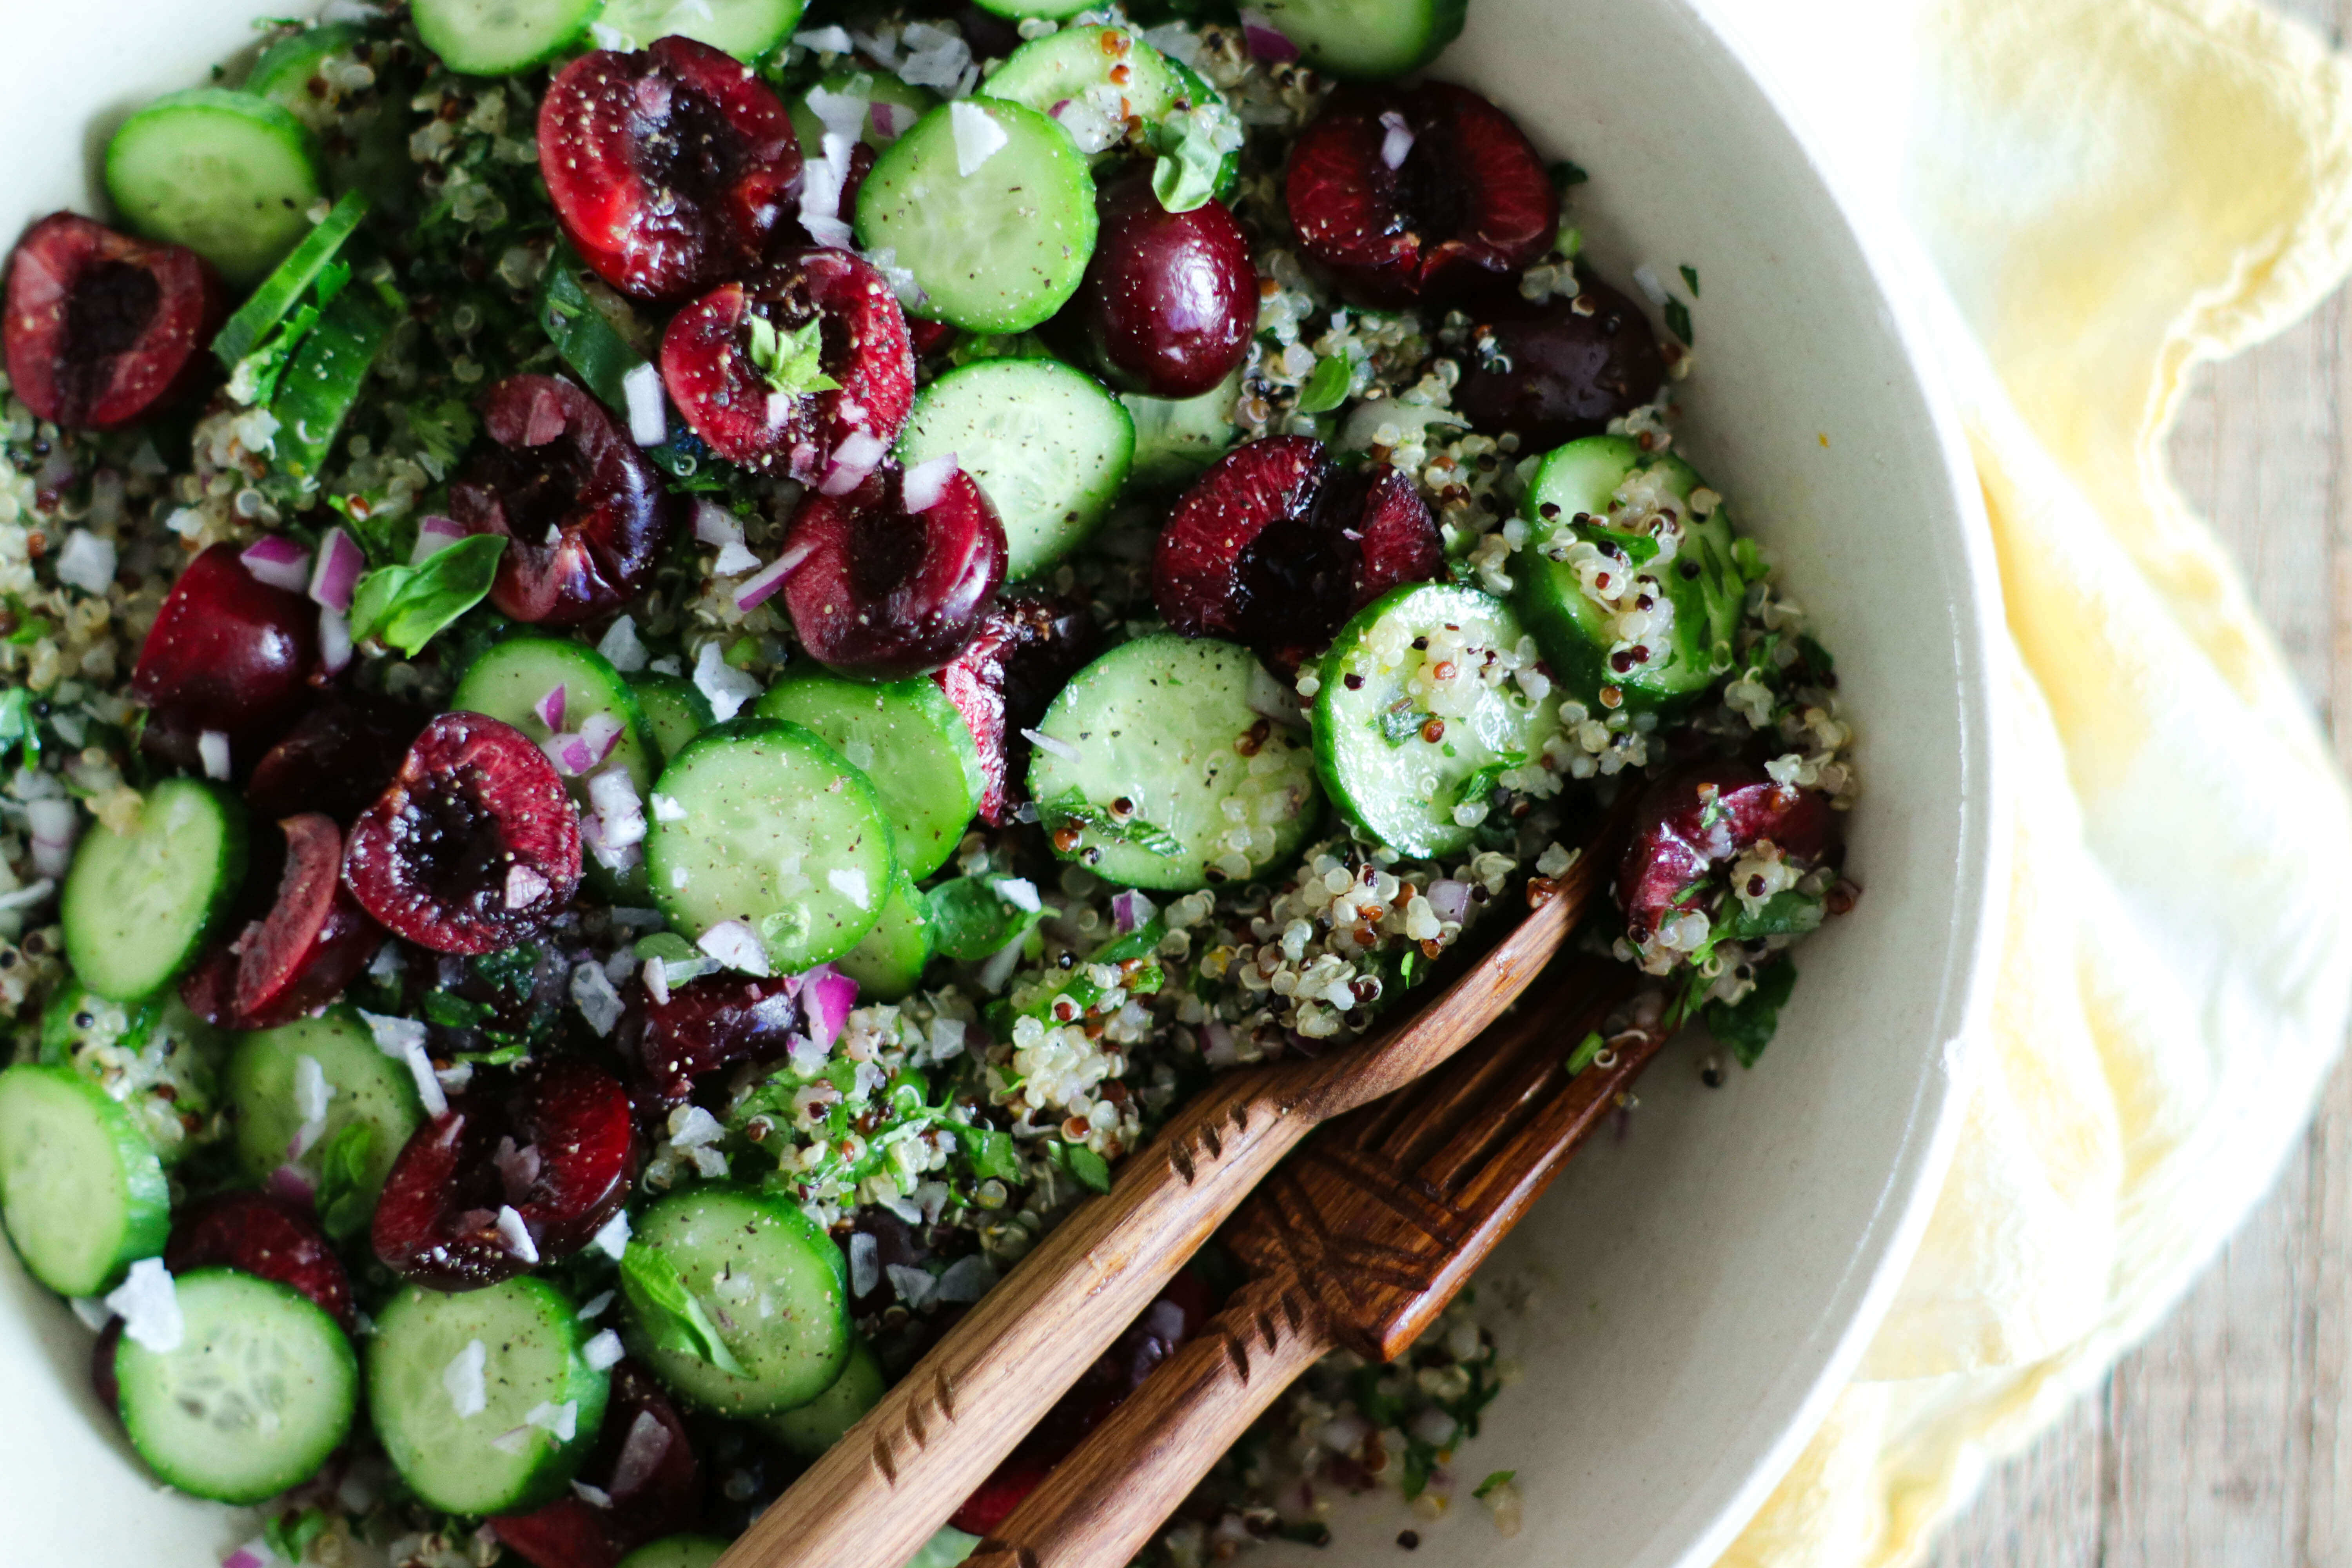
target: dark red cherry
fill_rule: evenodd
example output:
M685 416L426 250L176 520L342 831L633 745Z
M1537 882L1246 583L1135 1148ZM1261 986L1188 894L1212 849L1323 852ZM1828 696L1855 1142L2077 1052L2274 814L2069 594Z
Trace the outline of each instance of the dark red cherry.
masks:
M1511 120L1477 94L1446 83L1340 89L1295 142L1286 185L1286 202L1303 252L1332 273L1350 300L1384 309L1456 299L1486 280L1518 272L1542 258L1556 241L1559 199L1539 155Z
M537 132L541 167L562 229L591 267L615 288L646 300L677 300L720 282L758 258L801 174L802 156L786 110L751 68L716 48L683 37L667 37L635 54L596 50L559 70L541 103Z
M934 677L971 731L985 776L980 816L993 826L1005 826L1023 794L1031 744L1020 731L1036 727L1055 696L1091 657L1098 638L1097 626L1082 604L1026 591L1004 596L987 615L965 647Z
M12 388L37 417L71 428L109 429L129 425L191 393L208 373L207 347L225 313L226 297L212 268L185 247L145 244L74 214L62 211L37 221L20 239L8 272L4 350Z
M1155 548L1153 597L1171 627L1187 636L1224 637L1249 645L1280 668L1290 668L1325 646L1349 616L1391 587L1437 577L1444 564L1442 536L1412 479L1384 464L1342 468L1309 437L1276 437L1244 445L1212 466L1177 504Z
M651 1374L632 1361L614 1366L604 1421L593 1447L577 1479L606 1495L608 1507L572 1494L530 1514L500 1516L494 1522L499 1542L538 1568L613 1568L634 1549L648 1542L690 1530L698 1521L704 1498L700 1466L680 1415Z
M391 785L353 826L344 856L343 877L362 907L381 924L406 940L438 952L471 954L499 951L528 939L567 906L582 875L581 842L576 812L559 773L539 747L512 727L478 714L454 712L436 716L412 745Z
M120 1415L120 1387L115 1366L115 1357L124 1333L124 1321L117 1317L108 1322L99 1334L93 1345L90 1373L90 1387L104 1409Z
M568 1058L521 1074L502 1097L470 1096L413 1134L389 1172L373 1222L372 1243L379 1260L406 1278L446 1291L484 1288L578 1251L622 1205L635 1171L637 1152L628 1095L609 1071L584 1060ZM519 1215L531 1246L522 1251L497 1223L504 1206Z
M428 714L388 699L355 692L332 697L303 716L256 764L244 790L248 809L263 819L278 819L308 811L322 811L339 823L350 823L384 791Z
M1224 205L1213 199L1184 214L1168 212L1154 195L1148 167L1109 184L1098 195L1098 237L1076 300L1096 357L1110 377L1135 390L1163 398L1186 398L1206 393L1225 380L1244 360L1258 316L1258 281L1246 237Z
M348 1331L357 1329L356 1309L346 1268L312 1215L289 1201L259 1191L229 1192L201 1201L176 1215L163 1257L166 1268L175 1276L207 1267L228 1267L289 1287L322 1308Z
M343 836L331 817L311 812L281 822L288 851L276 900L265 918L247 925L235 944L236 963L228 999L234 1016L213 1022L241 1029L273 1028L331 1003L362 973L385 938L385 932L362 908L342 882Z
M575 626L617 609L646 585L663 546L686 512L680 499L668 492L640 448L604 405L568 380L528 374L501 380L480 401L484 427L495 445L477 452L450 488L451 512L470 531L508 537L489 599L498 610L517 621L562 626Z
M1008 552L1002 524L987 497L967 473L951 473L929 508L913 513L907 509L903 472L894 464L880 468L848 494L835 498L814 490L803 500L787 537L786 552L807 552L782 589L796 635L813 658L843 672L872 678L901 678L937 669L956 655L986 613L1005 574Z
M665 1105L685 1101L699 1076L739 1061L770 1061L782 1057L803 1026L803 1012L796 1000L798 976L759 979L707 978L671 989L667 1000L648 1003L638 1053L647 1097Z
M1627 848L1619 869L1615 889L1630 934L1642 941L1656 930L1683 894L1761 840L1771 840L1794 863L1816 865L1832 850L1839 829L1826 793L1775 784L1752 764L1705 761L1685 765L1650 784L1638 805Z
M673 316L663 340L659 360L666 387L685 420L716 454L745 467L782 471L806 483L819 479L840 445L856 432L887 447L897 436L914 397L914 359L904 313L884 276L848 250L816 248L788 252L739 282L725 283ZM772 353L778 335L803 331L812 321L819 324L818 365L833 389L811 389L804 376L774 382L755 352L755 342Z
M919 359L927 359L947 349L960 337L960 331L950 323L910 318L908 322L911 346Z
M132 678L132 693L152 714L149 728L155 747L184 765L194 764L196 738L205 731L228 735L233 764L247 765L290 721L308 696L307 679L316 661L317 607L299 595L261 583L241 563L236 546L219 543L204 551L187 564L167 596L142 647Z
M1654 400L1667 379L1667 367L1645 316L1629 299L1604 284L1586 279L1580 295L1529 302L1514 289L1498 289L1473 303L1473 342L1453 403L1478 429L1488 434L1517 431L1528 450L1543 450L1604 431L1610 421Z

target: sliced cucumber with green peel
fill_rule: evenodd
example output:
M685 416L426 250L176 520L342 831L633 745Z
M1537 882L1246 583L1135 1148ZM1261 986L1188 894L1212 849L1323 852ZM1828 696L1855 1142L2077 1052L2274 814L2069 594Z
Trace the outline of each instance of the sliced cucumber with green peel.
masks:
M855 228L861 249L889 249L924 293L912 313L977 331L1003 334L1024 331L1048 320L1075 294L1093 250L1097 229L1094 187L1086 158L1058 124L1034 110L1003 100L966 100L933 110L881 153L858 196ZM1001 134L1003 142L986 150L968 175L960 165Z
M860 682L805 668L788 672L759 700L753 710L759 717L801 724L823 740L867 778L889 823L898 863L913 878L928 877L950 856L980 805L985 782L971 731L937 684L927 677L886 683Z
M940 104L938 94L886 72L839 69L825 76L812 89L866 100L869 107L858 140L877 153L896 139L896 134L886 134L876 124L871 106L883 103L900 112L895 114L893 130L910 123ZM803 154L815 157L820 152L825 125L809 103L806 92L793 99L789 110Z
M622 1290L629 1310L624 1340L667 1386L704 1409L738 1418L765 1415L803 1405L833 1385L850 1357L847 1268L839 1247L798 1205L772 1194L707 1182L664 1196L634 1222L631 1254L644 1247L651 1256L624 1258Z
M600 37L608 31L615 37L600 47L642 48L665 37L685 37L718 48L749 64L761 60L785 41L803 12L803 0L605 0L595 23Z
M813 1460L829 1450L883 1395L888 1387L879 1363L866 1341L854 1335L847 1362L832 1384L809 1403L758 1421L759 1427L798 1458Z
M1490 685L1479 676L1490 649L1517 665L1525 630L1507 605L1479 591L1433 583L1398 588L1369 605L1341 629L1323 662L1313 716L1314 746L1323 784L1341 811L1368 834L1401 854L1423 858L1456 853L1471 844L1476 811L1501 774L1540 759L1545 742L1559 731L1556 697L1531 701L1512 678ZM1460 820L1465 806L1475 820Z
M609 1393L609 1376L588 1364L584 1348L594 1329L578 1319L577 1303L548 1279L527 1275L482 1289L447 1294L410 1284L381 1311L365 1353L368 1400L375 1430L400 1477L427 1506L470 1517L527 1510L563 1494L596 1439Z
M225 789L196 780L171 779L147 792L135 828L121 834L101 826L84 835L66 879L59 910L67 957L80 982L102 995L123 1000L145 997L171 981L219 929L245 876L247 828L243 805Z
M1058 695L1044 718L1029 770L1029 787L1056 852L1117 884L1179 891L1254 878L1296 854L1319 818L1313 754L1302 738L1255 711L1249 703L1254 686L1265 679L1255 655L1234 645L1162 633L1117 647L1083 670Z
M147 237L186 246L212 263L233 287L248 287L263 279L301 239L311 226L310 209L322 196L309 132L296 117L277 102L252 93L209 88L169 95L133 113L112 136L105 155L104 177L109 197L130 227Z
M414 0L411 16L422 40L453 72L492 77L513 75L554 58L582 37L600 9L601 0Z
M301 343L285 373L270 411L278 423L274 449L278 467L301 493L313 491L338 437L357 405L368 376L396 323L389 309L367 289L354 284L339 293Z
M628 682L636 696L655 752L665 765L687 742L716 721L708 698L689 681L680 677L649 674L628 677Z
M0 1070L0 1220L30 1273L50 1289L70 1298L100 1295L118 1283L131 1262L161 1253L169 1230L169 1188L159 1160L123 1107L68 1067L25 1064Z
M415 209L415 165L408 157L407 132L402 112L410 95L402 82L383 80L382 73L399 70L392 49L383 44L372 48L366 33L352 22L318 25L278 41L259 57L242 87L285 108L313 133L324 184L337 195L363 190L384 212L406 215ZM378 80L356 92L332 73L364 64Z
M1114 110L1112 120L1139 119L1148 124L1160 121L1187 93L1187 85L1169 59L1132 29L1097 24L1069 27L1019 45L979 88L981 96L1015 102L1049 117L1059 104L1087 101L1089 93L1099 94ZM1114 82L1112 72L1122 64L1129 68L1126 81Z
M311 26L277 41L257 57L241 87L243 90L278 101L316 132L326 130L331 118L322 113L313 121L307 106L318 100L305 89L324 65L338 56L352 55L364 42L365 34L355 23L342 22Z
M731 1542L719 1537L688 1534L667 1537L639 1547L620 1561L615 1568L713 1568Z
M670 804L655 803L645 850L651 893L671 923L694 941L726 921L739 921L758 934L775 973L794 973L848 952L873 928L887 899L895 865L892 827L869 781L817 735L801 725L751 718L722 724L690 742L661 773L655 789Z
M1400 76L1427 65L1463 31L1468 0L1265 0L1258 8L1267 23L1298 47L1305 62L1329 75L1347 80L1381 80Z
M41 1063L68 1067L121 1105L167 1169L194 1152L219 1096L218 1062L224 1043L219 1031L190 1011L175 993L168 989L135 1002L107 999L69 978L43 1012L39 1047Z
M354 191L341 197L324 220L311 229L237 311L228 319L214 340L213 351L224 367L232 370L299 303L365 217L369 209L367 197Z
M901 868L877 922L856 948L836 962L836 968L857 983L861 999L887 1003L904 999L917 988L934 952L926 913L927 902L916 884Z
M1535 636L1555 675L1577 699L1591 706L1602 686L1615 686L1627 706L1664 708L1696 697L1729 668L1747 585L1734 557L1735 534L1727 512L1718 502L1704 519L1696 515L1689 498L1705 484L1690 465L1675 456L1652 457L1626 437L1598 436L1571 442L1542 458L1522 506L1530 525L1528 545L1511 559L1515 605ZM1625 645L1616 633L1617 614L1583 587L1588 572L1607 574L1621 594L1649 592L1672 606L1674 621L1664 636ZM1646 526L1663 502L1680 518L1674 555L1662 562L1659 538Z
M1015 19L1032 17L1063 20L1076 16L1094 7L1091 0L976 0L979 8L992 15Z
M941 374L919 394L898 441L899 459L908 467L951 454L988 496L1003 524L1008 548L1007 578L1019 579L1043 572L1086 541L1106 518L1128 476L1135 447L1134 422L1121 403L1091 376L1058 360L1039 357L982 360Z
M323 1218L335 1232L352 1232L371 1215L391 1165L425 1119L412 1073L376 1047L371 1031L348 1006L337 1006L278 1028L243 1035L233 1050L225 1077L238 1166L257 1184L289 1163L318 1189ZM314 1061L328 1089L324 1122L300 1154L292 1152L306 1126L298 1079L307 1076L302 1060Z
M1238 367L1225 383L1205 394L1189 399L1164 399L1129 392L1118 395L1130 416L1135 431L1134 457L1129 477L1130 485L1140 488L1171 488L1189 483L1233 446L1241 433L1233 417L1240 390L1242 372Z
M126 1335L113 1360L121 1419L133 1447L160 1479L193 1496L236 1505L263 1502L313 1477L349 1436L357 1405L360 1374L351 1341L331 1314L287 1285L227 1268L206 1268L176 1278L173 1289L184 1328L177 1348L158 1352Z
M491 646L471 663L448 699L450 710L482 713L517 728L535 742L543 743L558 733L582 734L595 719L621 726L611 751L589 773L566 779L575 801L586 802L590 776L614 767L624 768L642 800L658 773L658 758L636 690L603 655L584 644L556 637L522 635ZM539 711L558 686L563 689L560 726L551 727Z

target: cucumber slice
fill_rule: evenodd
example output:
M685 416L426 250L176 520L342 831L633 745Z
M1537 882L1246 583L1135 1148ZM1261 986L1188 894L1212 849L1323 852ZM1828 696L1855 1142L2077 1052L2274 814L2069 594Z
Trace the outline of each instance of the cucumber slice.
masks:
M1259 8L1268 24L1297 45L1305 62L1329 75L1349 80L1380 80L1400 76L1425 66L1459 35L1465 21L1467 0L1266 0Z
M124 1000L146 996L172 980L219 928L244 878L247 850L244 808L229 792L202 781L172 778L147 793L136 828L124 835L101 827L84 835L67 878L59 909L67 957L80 982L102 995Z
M1034 17L1064 20L1093 8L1092 0L975 0L978 8L993 15L1013 19Z
M641 48L666 36L687 37L727 52L748 64L759 62L785 40L803 13L803 0L605 0L597 22L600 37L607 28L621 40L604 47Z
M491 646L470 665L449 697L450 709L482 713L515 727L536 742L544 742L557 732L541 719L536 708L558 685L564 689L562 731L579 734L592 719L601 718L620 724L620 735L597 772L617 766L625 769L642 799L658 772L656 753L635 689L595 649L568 639L524 635ZM566 780L575 801L587 802L588 774Z
M484 1289L448 1294L408 1285L383 1310L366 1347L367 1393L376 1432L401 1479L430 1507L471 1516L526 1510L563 1494L595 1441L609 1393L608 1374L591 1368L583 1353L593 1328L578 1319L576 1303L549 1279L526 1275ZM474 1371L480 1373L478 1410L470 1409ZM560 1436L569 1406L571 1437Z
M832 1384L807 1404L759 1420L758 1426L799 1458L814 1459L832 1447L853 1425L879 1402L887 1386L879 1363L865 1338L853 1335L848 1360Z
M488 77L514 75L561 54L583 36L599 10L600 0L414 0L411 16L421 39L453 72Z
M986 493L1003 524L1008 548L1007 579L1020 579L1042 572L1087 541L1108 513L1133 462L1135 423L1120 402L1087 374L1053 358L982 360L941 374L918 395L898 442L900 460L908 466L951 454Z
M917 988L934 952L922 894L902 868L877 924L855 949L836 962L836 968L857 983L861 998L877 1002L893 1002L904 999Z
M248 287L264 278L300 240L310 226L309 212L321 195L308 131L287 109L257 94L206 88L169 95L135 112L114 134L105 154L104 179L110 199L130 226L147 237L186 246L212 263L233 287Z
M372 1034L350 1008L338 1006L275 1029L244 1035L236 1043L226 1073L237 1163L248 1181L262 1184L281 1165L290 1163L319 1190L323 1215L335 1232L350 1233L372 1213L392 1163L425 1120L412 1074L376 1047ZM305 1121L296 1085L303 1058L315 1062L329 1090L324 1128L299 1157L291 1153ZM339 1169L333 1184L324 1180L331 1155Z
M665 765L688 742L716 721L708 698L688 679L678 677L652 674L628 677L629 683L637 699L655 752Z
M1207 393L1188 399L1173 400L1130 393L1118 395L1134 424L1135 444L1129 483L1136 488L1155 489L1188 484L1234 445L1240 432L1233 418L1243 374L1238 366L1226 382Z
M1255 877L1297 851L1318 819L1313 754L1304 742L1251 709L1253 684L1265 679L1254 654L1228 643L1162 633L1115 647L1079 673L1049 707L1029 769L1029 784L1056 852L1115 883L1156 889L1182 890Z
M761 718L803 725L862 773L871 784L890 828L897 862L913 878L928 877L951 855L982 800L985 782L971 731L936 682L927 678L868 684L811 669L786 674L760 699L753 710Z
M837 1245L796 1205L776 1195L729 1184L706 1183L667 1194L635 1221L631 1253L642 1247L656 1255L642 1268L625 1258L621 1280L629 1312L623 1334L633 1352L685 1399L716 1413L741 1417L767 1415L804 1405L824 1392L841 1373L850 1353L846 1264ZM740 1370L731 1372L683 1348L673 1329L680 1300L647 1292L646 1279L672 1273L703 1321Z
M302 494L311 491L395 323L392 314L370 291L354 285L339 293L296 351L270 409L278 425L274 449L278 468Z
M827 74L811 89L867 100L869 107L858 139L877 153L897 139L877 128L870 107L879 102L907 112L896 116L897 124L908 124L940 104L938 94L892 75L861 70L839 70ZM805 154L814 156L821 148L825 127L803 93L793 100L789 110L798 140Z
M170 1352L156 1352L126 1336L113 1357L121 1419L133 1447L160 1479L190 1495L232 1504L260 1503L313 1477L350 1434L358 1400L358 1365L350 1340L330 1313L288 1286L229 1268L206 1268L176 1278L173 1289L184 1324L182 1342Z
M731 1542L718 1537L688 1534L667 1537L637 1548L621 1560L616 1568L713 1568Z
M859 195L855 227L861 249L890 249L927 297L912 312L972 331L1001 334L1025 331L1052 317L1076 292L1094 247L1097 227L1094 188L1085 158L1060 127L1042 114L1009 101L971 100L933 110L881 153ZM960 171L956 121L982 114L1006 139L967 175Z
M980 96L1014 102L1048 116L1062 103L1091 109L1105 126L1118 129L1132 119L1150 124L1162 120L1186 92L1186 84L1165 56L1129 28L1097 24L1066 28L1019 45L979 89ZM1114 82L1112 72L1123 64L1129 71L1125 81Z
M345 195L220 330L213 343L214 353L223 367L231 370L298 305L368 213L368 199L355 192Z
M169 1231L169 1192L160 1162L124 1109L97 1087L65 1067L25 1064L0 1070L0 1218L29 1273L60 1295L89 1298L114 1287L133 1261L160 1254Z
M196 1016L170 990L129 1004L105 998L69 979L43 1013L38 1058L41 1063L68 1067L121 1105L168 1169L199 1147L196 1138L218 1099L216 1063L222 1042L220 1032Z
M695 940L727 920L742 921L761 935L773 970L791 973L843 955L856 946L877 921L894 873L892 830L871 784L815 734L799 725L753 718L720 725L690 742L663 773L655 787L681 814L666 821L667 809L656 802L645 849L651 893L671 923Z
M1558 699L1531 701L1511 679L1491 686L1477 675L1488 649L1515 666L1534 664L1534 647L1508 606L1482 592L1444 584L1418 584L1393 590L1365 608L1340 631L1324 659L1312 721L1319 775L1335 803L1360 828L1401 854L1423 858L1456 853L1471 842L1476 824L1459 821L1457 810L1484 797L1500 773L1539 760L1546 742L1559 732Z
M379 210L405 216L415 210L415 166L408 155L407 133L401 112L410 95L403 81L383 79L389 72L403 75L389 47L373 47L365 32L354 23L328 23L286 37L263 53L244 83L244 90L268 99L289 110L313 133L322 178L331 193L365 192ZM355 88L351 73L362 65L375 79Z
M1653 458L1628 437L1601 436L1571 442L1541 459L1523 506L1531 525L1528 546L1512 560L1516 604L1557 677L1580 700L1593 705L1602 686L1612 684L1633 709L1666 707L1696 697L1729 668L1747 584L1733 557L1734 531L1727 512L1719 503L1704 520L1695 515L1688 500L1704 480L1677 456ZM1674 611L1666 634L1627 645L1617 634L1617 611L1598 602L1582 585L1588 569L1664 599ZM1673 560L1657 562L1658 542L1644 525L1661 502L1673 506L1683 520ZM1638 647L1651 650L1647 661L1616 668Z

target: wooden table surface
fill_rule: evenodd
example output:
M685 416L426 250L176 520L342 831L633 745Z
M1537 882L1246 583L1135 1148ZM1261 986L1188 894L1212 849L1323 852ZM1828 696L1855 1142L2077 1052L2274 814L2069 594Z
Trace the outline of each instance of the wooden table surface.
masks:
M1994 1474L1975 1504L1953 1522L1930 1562L1937 1568L2352 1568L2352 1068L2338 1068L2274 1191L2170 1317L2037 1445ZM2276 341L2200 374L2170 449L2178 479L2251 576L2255 596L2347 763L2352 765L2352 306L2341 293ZM2352 33L2352 0L2273 0L2322 29L2339 48Z

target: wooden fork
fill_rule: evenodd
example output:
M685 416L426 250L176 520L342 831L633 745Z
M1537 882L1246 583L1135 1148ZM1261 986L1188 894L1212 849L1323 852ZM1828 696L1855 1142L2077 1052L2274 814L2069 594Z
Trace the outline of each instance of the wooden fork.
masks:
M1570 1076L1570 1053L1631 991L1632 974L1622 967L1591 960L1568 966L1431 1084L1397 1093L1325 1128L1241 1207L1223 1239L1252 1277L1227 1306L1112 1413L974 1552L966 1568L1116 1568L1126 1563L1277 1395L1324 1354L1344 1346L1373 1361L1392 1361L1449 1305L1471 1273L1540 1194L1664 1041L1665 1028L1621 1032L1591 1064Z
M1611 873L1623 833L1622 812L1615 813L1518 926L1431 1001L1388 1032L1324 1056L1229 1073L1175 1116L1149 1147L1128 1162L1111 1193L1079 1208L1056 1227L839 1441L756 1520L720 1560L719 1568L891 1568L911 1557L1284 1157L1314 1126L1389 1094L1446 1060L1497 1017L1556 954Z

